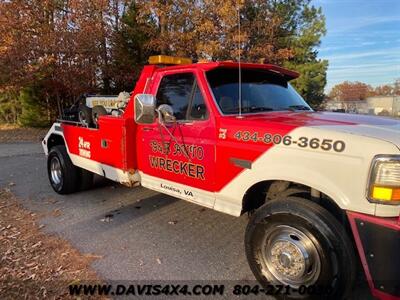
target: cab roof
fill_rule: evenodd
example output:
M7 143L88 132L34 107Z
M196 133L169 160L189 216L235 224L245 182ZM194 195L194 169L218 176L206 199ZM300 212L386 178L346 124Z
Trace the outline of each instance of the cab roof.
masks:
M170 66L163 66L165 67L157 66L157 67L164 70L171 70L194 69L199 69L205 71L209 71L218 68L231 68L236 69L240 66L238 62L224 61L218 61L216 62L204 62L189 64L182 64ZM299 73L278 66L273 64L266 64L250 63L244 62L240 64L242 69L251 69L264 70L272 72L282 76L288 81L299 77Z

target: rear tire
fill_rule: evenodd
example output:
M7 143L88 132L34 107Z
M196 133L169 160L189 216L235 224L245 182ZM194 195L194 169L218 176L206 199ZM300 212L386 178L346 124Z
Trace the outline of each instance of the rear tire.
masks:
M65 146L61 145L58 145L53 147L50 151L48 156L47 167L49 180L51 185L55 192L62 194L69 194L77 191L79 187L78 180L79 176L79 172L78 168L73 165L69 157Z
M351 292L355 277L357 266L353 245L340 223L326 210L320 206L308 200L296 197L289 197L285 199L272 200L259 208L252 216L247 227L245 237L245 247L247 259L254 276L266 289L277 285L290 286L291 293L287 295L279 294L278 299L318 299L322 297L326 299L345 299ZM294 291L302 286L306 288L304 293Z
M78 118L80 123L86 127L91 127L92 123L93 123L92 118L92 109L89 107L83 104L81 104L79 105L78 114Z
M107 110L103 107L105 106L99 105L97 105L93 107L92 112L92 120L95 127L98 127L99 123L98 124L99 118L100 116L107 115Z

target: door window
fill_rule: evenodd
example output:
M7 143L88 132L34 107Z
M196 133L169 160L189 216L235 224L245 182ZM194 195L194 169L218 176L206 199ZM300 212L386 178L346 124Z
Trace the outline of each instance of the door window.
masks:
M173 108L174 114L177 120L204 120L207 116L207 111L204 100L193 73L181 73L177 74L167 75L162 78L156 97L157 101L157 107L162 104L168 104Z

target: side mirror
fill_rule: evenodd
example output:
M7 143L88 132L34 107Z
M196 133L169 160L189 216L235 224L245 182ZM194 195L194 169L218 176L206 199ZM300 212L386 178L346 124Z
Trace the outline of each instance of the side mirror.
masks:
M170 105L166 104L161 104L157 109L157 110L159 117L159 121L162 123L166 124L171 123L175 123L176 121L176 117L174 116L173 109Z
M139 124L149 124L154 123L155 119L155 108L156 100L154 96L150 94L137 94L134 99L135 108L134 111L135 116L134 117L135 122Z

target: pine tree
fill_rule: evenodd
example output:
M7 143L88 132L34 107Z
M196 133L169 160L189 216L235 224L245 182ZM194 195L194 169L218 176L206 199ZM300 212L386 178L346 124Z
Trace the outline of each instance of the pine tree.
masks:
M132 2L122 16L120 23L120 28L115 33L113 38L112 59L112 68L114 87L115 92L118 93L121 91L130 91L133 89L134 83L138 78L140 74L143 65L147 63L148 57L152 54L157 54L159 53L148 49L144 46L150 41L151 34L155 31L155 26L152 22L144 23L140 23L138 20L138 13L139 8L135 2Z
M40 89L37 87L25 87L20 93L18 98L22 109L19 121L22 126L37 127L44 127L49 125L49 120L47 119L47 115L41 103L41 98L39 94Z

